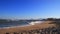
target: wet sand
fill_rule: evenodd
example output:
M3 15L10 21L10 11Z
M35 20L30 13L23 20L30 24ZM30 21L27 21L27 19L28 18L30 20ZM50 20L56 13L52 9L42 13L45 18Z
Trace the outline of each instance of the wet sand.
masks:
M47 21L44 23L38 24L27 26L23 27L19 27L11 28L4 29L0 29L0 34L5 34L7 32L11 33L16 32L27 31L31 30L40 29L51 27L55 27L55 25L53 24L48 24L52 22L51 21Z

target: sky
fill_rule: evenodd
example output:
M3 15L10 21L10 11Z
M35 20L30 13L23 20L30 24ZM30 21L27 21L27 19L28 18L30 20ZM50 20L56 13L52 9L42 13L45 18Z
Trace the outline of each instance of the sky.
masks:
M34 18L32 19L43 18L53 18L51 17L56 18L60 18L60 0L0 0L0 18L5 19L29 19Z

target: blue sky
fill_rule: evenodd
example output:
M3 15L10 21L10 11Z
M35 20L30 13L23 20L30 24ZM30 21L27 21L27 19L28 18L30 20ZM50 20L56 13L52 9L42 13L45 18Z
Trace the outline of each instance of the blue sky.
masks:
M39 18L50 18L51 17L56 18L60 18L60 0L0 0L0 18L13 19L23 19L26 18L24 19L36 18L34 19Z

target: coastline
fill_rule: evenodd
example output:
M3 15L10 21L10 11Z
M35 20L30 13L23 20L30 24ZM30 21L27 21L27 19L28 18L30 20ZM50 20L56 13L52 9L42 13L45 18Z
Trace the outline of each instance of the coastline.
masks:
M13 28L21 27L32 26L32 25L44 23L44 21L34 21L36 22L32 22L28 24L20 25L15 26L17 25L14 26L12 25L5 27L0 27L0 29L4 29Z
M16 32L28 31L32 30L41 29L47 28L50 27L55 27L55 25L53 24L47 24L51 22L45 22L47 23L37 24L29 26L21 27L10 28L0 29L0 34L3 34L7 32L11 33Z

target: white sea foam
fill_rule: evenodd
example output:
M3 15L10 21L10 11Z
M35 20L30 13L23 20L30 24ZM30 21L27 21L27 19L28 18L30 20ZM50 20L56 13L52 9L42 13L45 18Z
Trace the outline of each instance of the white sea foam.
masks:
M37 21L29 23L31 25L39 24L45 22L43 21Z

